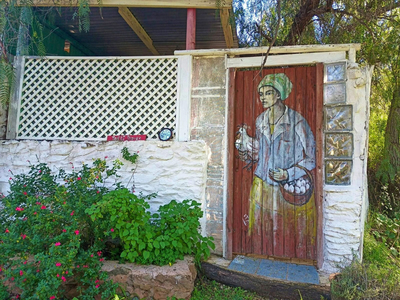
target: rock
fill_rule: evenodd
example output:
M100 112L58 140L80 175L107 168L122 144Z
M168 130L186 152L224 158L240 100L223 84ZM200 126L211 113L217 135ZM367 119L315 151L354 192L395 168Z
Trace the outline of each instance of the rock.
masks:
M148 299L163 300L174 296L179 299L189 299L194 288L194 283L197 273L192 258L186 257L184 260L176 262L173 266L143 266L130 263L124 264L120 264L116 261L106 261L101 269L108 273L111 280L120 284L122 288L132 296L136 296L140 299Z

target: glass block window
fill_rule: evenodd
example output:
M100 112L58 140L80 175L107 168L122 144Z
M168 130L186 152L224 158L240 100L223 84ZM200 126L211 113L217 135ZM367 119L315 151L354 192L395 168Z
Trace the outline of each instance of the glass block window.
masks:
M325 157L334 158L352 158L353 148L353 135L350 133L330 133L325 135Z
M325 163L325 180L326 184L335 185L350 185L351 181L352 161L350 160L326 160Z
M351 131L353 122L352 117L352 105L340 105L342 106L325 107L325 131Z
M326 82L330 82L343 81L346 79L346 63L344 62L342 63L329 64L325 65L325 68Z
M345 103L346 101L346 87L344 82L342 83L328 84L324 86L324 99L325 104L336 104Z
M347 69L346 62L340 62L325 65L324 88L324 106L325 104L324 134L325 183L329 185L351 185L352 160L353 154L353 109L351 105L347 105L346 84L346 71Z

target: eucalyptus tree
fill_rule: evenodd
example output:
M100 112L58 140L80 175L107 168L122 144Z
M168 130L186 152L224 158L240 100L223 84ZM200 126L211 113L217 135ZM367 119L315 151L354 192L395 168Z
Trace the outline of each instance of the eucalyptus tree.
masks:
M234 6L240 46L290 45L303 44L354 43L362 43L362 48L357 57L359 63L367 63L375 66L371 101L372 107L372 113L382 112L387 113L387 122L381 135L382 149L378 148L380 136L373 136L371 140L378 143L371 146L374 151L374 163L377 167L377 176L385 182L395 182L400 174L400 37L399 0L344 0L340 1L328 0L234 0ZM373 133L378 135L377 128L373 128Z
M0 0L0 103L4 105L8 103L15 79L14 76L14 70L12 64L12 56L17 55L34 55L43 56L47 54L43 40L47 37L43 35L43 24L51 24L54 20L56 14L60 14L61 10L57 6L41 8L35 7L33 0ZM90 10L88 0L70 0L71 7L74 11L74 18L78 18L79 30L87 32L90 28L90 22L89 18Z

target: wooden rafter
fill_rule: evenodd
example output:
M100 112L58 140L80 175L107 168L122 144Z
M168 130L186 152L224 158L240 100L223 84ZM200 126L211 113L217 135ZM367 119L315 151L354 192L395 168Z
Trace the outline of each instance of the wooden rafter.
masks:
M118 13L119 11L119 13L131 28L143 42L146 46L151 52L152 54L156 55L160 55L159 53L154 46L153 43L152 39L150 37L146 32L139 22L127 7L119 7Z
M143 7L174 8L188 8L207 9L228 8L232 8L232 0L225 0L220 2L219 6L217 5L217 1L213 0L151 0L147 1L141 0L104 0L100 1L96 0L88 0L90 6L97 7ZM33 6L42 6L46 7L57 6L64 6L68 7L73 6L75 1L65 0L33 0Z
M232 48L233 46L233 40L232 27L230 22L230 18L229 9L225 8L223 9L221 9L220 12L221 23L223 30L227 48Z

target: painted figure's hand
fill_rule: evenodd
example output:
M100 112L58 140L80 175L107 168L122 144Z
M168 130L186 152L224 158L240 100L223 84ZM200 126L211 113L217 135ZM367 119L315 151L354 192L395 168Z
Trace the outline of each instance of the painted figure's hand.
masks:
M282 168L277 168L273 170L271 169L269 169L269 174L270 178L274 180L275 181L284 181L288 179L288 174L287 170L281 169Z

